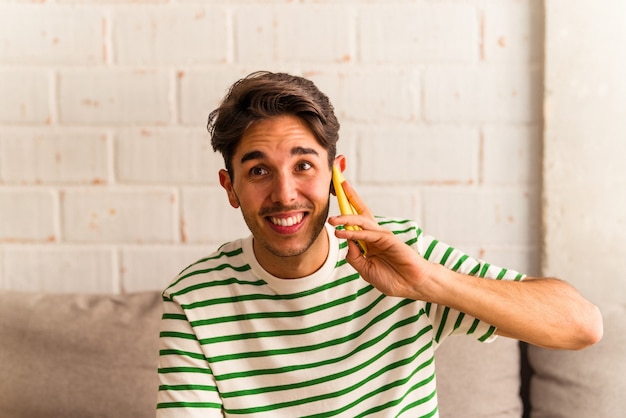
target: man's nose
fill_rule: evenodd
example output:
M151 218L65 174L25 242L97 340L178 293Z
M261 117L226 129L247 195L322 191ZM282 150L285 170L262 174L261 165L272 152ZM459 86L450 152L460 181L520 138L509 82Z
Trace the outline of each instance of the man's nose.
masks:
M272 185L272 193L271 198L274 203L288 204L292 202L296 199L297 195L296 183L295 179L291 176L286 174L277 174L274 178Z

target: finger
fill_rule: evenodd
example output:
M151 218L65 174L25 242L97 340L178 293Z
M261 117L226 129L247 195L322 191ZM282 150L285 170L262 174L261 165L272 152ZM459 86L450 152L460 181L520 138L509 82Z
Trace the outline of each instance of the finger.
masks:
M383 231L383 230L374 218L369 217L361 215L339 215L328 219L334 225L343 225L345 228L345 230L352 231L366 230L377 231Z
M371 216L369 209L348 181L346 179L342 184L345 194L348 200L352 206L355 210L357 214L363 214Z
M366 262L366 255L361 252L361 248L353 241L349 240L348 243L348 253L346 257L346 261L351 265L360 273L362 272L365 266Z

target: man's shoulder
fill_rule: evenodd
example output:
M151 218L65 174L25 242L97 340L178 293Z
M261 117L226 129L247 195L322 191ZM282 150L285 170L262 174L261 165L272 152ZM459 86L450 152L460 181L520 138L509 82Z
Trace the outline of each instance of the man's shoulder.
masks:
M214 252L196 261L188 266L179 273L165 290L164 295L171 295L189 292L198 287L205 286L209 283L213 282L217 282L244 272L251 270L243 254L243 249L242 240L236 240L225 244L220 247Z
M380 226L392 232L398 236L404 235L413 237L417 238L422 234L422 230L418 224L418 223L412 220L404 218L393 217L375 216L376 220Z

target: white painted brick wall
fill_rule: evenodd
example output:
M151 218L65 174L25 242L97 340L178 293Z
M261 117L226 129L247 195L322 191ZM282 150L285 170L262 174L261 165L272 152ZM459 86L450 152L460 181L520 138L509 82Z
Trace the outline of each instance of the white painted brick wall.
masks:
M63 131L22 129L18 131L8 129L0 133L0 169L4 181L11 184L67 184L72 183L95 184L102 184L107 182L109 177L109 162L112 157L109 151L111 142L105 133L96 131Z
M120 188L110 189L92 188L64 189L61 193L63 236L68 242L135 243L141 244L154 243L171 243L179 241L176 226L178 200L175 192L170 189L145 187L141 189L131 188Z
M0 68L0 124L20 124L41 125L50 122L51 114L49 105L50 85L50 76L46 70L27 68Z
M30 188L4 187L0 191L0 214L2 214L2 222L0 222L0 232L3 242L14 243L55 242L59 241L58 230L58 197L54 190L35 187Z
M421 222L426 232L494 262L535 274L538 270L543 45L543 8L540 0L395 1L267 0L210 1L190 0L58 0L50 2L6 2L0 6L0 288L53 291L120 292L162 288L178 271L227 240L249 234L239 212L231 208L216 179L222 156L213 154L206 131L207 116L235 80L257 69L286 71L311 77L330 97L342 124L339 152L348 155L348 175L376 214L409 217Z
M433 62L465 64L474 62L478 60L479 35L477 15L478 11L475 5L445 2L439 4L395 5L391 7L381 2L379 5L362 9L359 23L360 35L360 49L364 63L389 64L428 64Z
M182 65L217 64L226 62L229 48L226 14L224 9L219 7L204 7L199 5L194 7L181 6L161 7L132 7L114 11L113 20L113 37L114 63L124 65L171 65L175 67Z
M170 78L167 71L151 69L98 69L88 70L64 70L59 73L58 80L59 118L62 124L95 125L110 124L114 125L125 124L152 124L161 125L166 124L171 120L170 103Z
M187 183L205 183L214 181L218 178L217 171L223 167L223 160L220 154L214 153L207 138L206 130L194 129L141 129L120 130L116 138L115 149L116 177L119 182L141 184L166 184L181 185Z
M44 65L48 66L69 65L92 65L102 63L104 56L104 42L103 33L105 22L104 9L77 8L69 6L47 7L26 4L22 6L10 5L0 6L0 56L3 63L19 65Z

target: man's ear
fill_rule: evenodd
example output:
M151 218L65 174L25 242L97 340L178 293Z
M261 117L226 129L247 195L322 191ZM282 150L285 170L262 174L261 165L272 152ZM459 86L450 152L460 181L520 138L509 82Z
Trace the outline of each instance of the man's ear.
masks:
M338 166L341 172L344 172L346 167L346 158L345 156L340 154L334 159L334 165Z
M228 198L230 205L234 208L239 208L240 204L236 194L234 191L231 177L229 172L222 168L219 172L219 179L220 185L227 191Z
M346 160L345 156L340 154L334 160L333 166L334 165L338 166L341 172L344 172L346 167ZM330 193L334 196L336 196L336 194L332 180L331 179L330 188Z

